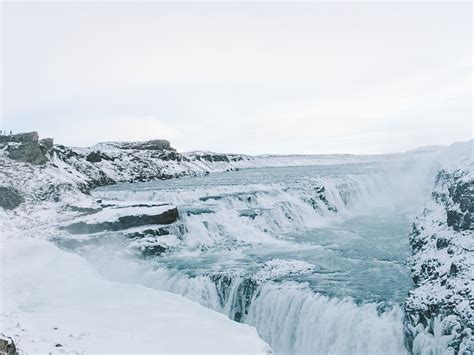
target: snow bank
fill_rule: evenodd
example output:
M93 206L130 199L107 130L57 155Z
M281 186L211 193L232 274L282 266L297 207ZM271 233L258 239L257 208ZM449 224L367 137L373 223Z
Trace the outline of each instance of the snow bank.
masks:
M2 306L2 331L13 337L18 348L28 353L72 352L143 353L253 353L265 354L270 351L269 346L259 338L253 327L231 321L225 316L209 310L180 296L135 285L104 281L86 260L74 254L65 252L46 241L30 238L9 238L3 241Z

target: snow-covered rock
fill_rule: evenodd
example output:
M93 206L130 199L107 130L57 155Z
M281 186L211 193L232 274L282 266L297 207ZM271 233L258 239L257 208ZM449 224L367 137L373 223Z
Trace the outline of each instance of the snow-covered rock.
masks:
M130 228L156 224L161 225L167 225L176 222L179 216L177 208L175 206L164 204L165 205L149 206L109 207L103 209L98 212L80 217L72 224L62 227L72 233L78 234L83 233L94 233L106 231L115 231L128 229Z
M14 342L13 339L2 334L0 334L0 354L11 355L17 355L18 353Z
M413 256L410 263L415 288L410 293L406 301L407 340L414 354L425 354L428 348L435 354L455 353L464 355L474 353L474 340L471 335L474 323L474 180L473 142L454 145L440 156L438 170L431 198L421 216L417 218L409 239L413 250ZM469 347L471 352L466 352Z

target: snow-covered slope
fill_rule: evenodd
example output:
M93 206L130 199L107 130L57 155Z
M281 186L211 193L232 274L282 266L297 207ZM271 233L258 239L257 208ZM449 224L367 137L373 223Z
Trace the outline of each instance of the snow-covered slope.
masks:
M135 285L110 282L102 279L87 261L77 255L63 251L47 241L31 238L9 238L2 241L2 308L1 331L14 338L17 348L26 353L74 352L114 353L267 353L271 350L258 336L255 328L235 322L224 316L177 295Z
M415 286L406 301L408 340L414 354L425 354L429 349L434 354L471 354L474 350L474 339L471 335L474 327L474 177L473 141L466 143L452 145L438 159L438 171L431 198L428 202L423 213L415 222L409 239L414 253L411 262L411 269ZM472 352L465 352L468 348Z

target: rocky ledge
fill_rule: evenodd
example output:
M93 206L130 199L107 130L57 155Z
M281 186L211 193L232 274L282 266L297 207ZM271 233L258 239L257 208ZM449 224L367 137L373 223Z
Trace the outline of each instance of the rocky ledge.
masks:
M410 293L405 304L406 315L407 343L413 354L452 354L469 355L474 354L474 277L474 230L473 225L474 203L474 184L472 160L464 160L457 169L441 169L437 175L431 199L423 213L415 222L410 238L413 254L411 261L411 270L415 288Z
M166 225L171 224L177 221L179 216L177 207L166 204L159 205L138 206L116 207L108 207L96 213L87 216L78 221L62 228L73 234L88 234L109 231L119 231L135 227L147 225Z
M17 161L29 163L37 165L45 164L48 160L46 155L53 147L53 138L47 138L40 140L37 132L29 132L27 133L23 133L12 135L0 135L0 149L6 149L8 153L9 158Z
M122 236L128 249L139 252L144 257L160 256L170 248L178 245L182 236L185 232L184 226L180 223L178 210L175 206L165 203L160 204L120 205L109 202L96 209L80 208L76 206L69 206L69 210L82 212L81 216L74 217L72 225L68 221L59 228L70 233L65 239L70 246L81 244L92 243L99 238L110 236Z
M18 355L17 349L15 344L12 338L6 336L0 333L0 354L11 355Z

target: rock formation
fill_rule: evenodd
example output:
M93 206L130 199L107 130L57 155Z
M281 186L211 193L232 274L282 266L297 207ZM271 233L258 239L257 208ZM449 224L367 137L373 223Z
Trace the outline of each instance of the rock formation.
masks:
M416 287L410 293L405 303L407 331L407 343L413 354L418 354L430 348L435 353L474 354L474 341L471 337L471 333L474 328L474 281L472 277L474 270L474 261L472 257L472 246L474 246L474 227L472 221L474 210L474 181L470 169L466 166L465 169L440 170L437 176L431 200L422 214L415 223L410 238L413 254L411 265L412 277Z
M10 187L0 186L0 207L9 210L15 209L18 206L23 202L24 202L24 199L22 195L17 189Z
M175 149L171 147L170 142L166 140L156 139L152 140L140 142L131 142L115 143L117 148L124 149L149 150L169 150L176 151Z
M37 132L29 132L27 133L21 133L13 135L0 135L0 147L6 147L10 159L23 162L39 165L45 164L47 161L46 153L53 148L53 138L46 138L39 141L39 137Z
M65 229L74 234L86 234L107 231L118 231L146 225L164 225L176 222L179 216L177 208L173 206L170 207L158 212L154 212L152 208L141 209L137 214L129 214L120 216L115 220L108 220L95 223L91 222L89 223L85 221L78 222L65 227Z
M18 353L14 342L12 338L5 336L2 334L0 334L0 354L11 355L18 355Z

